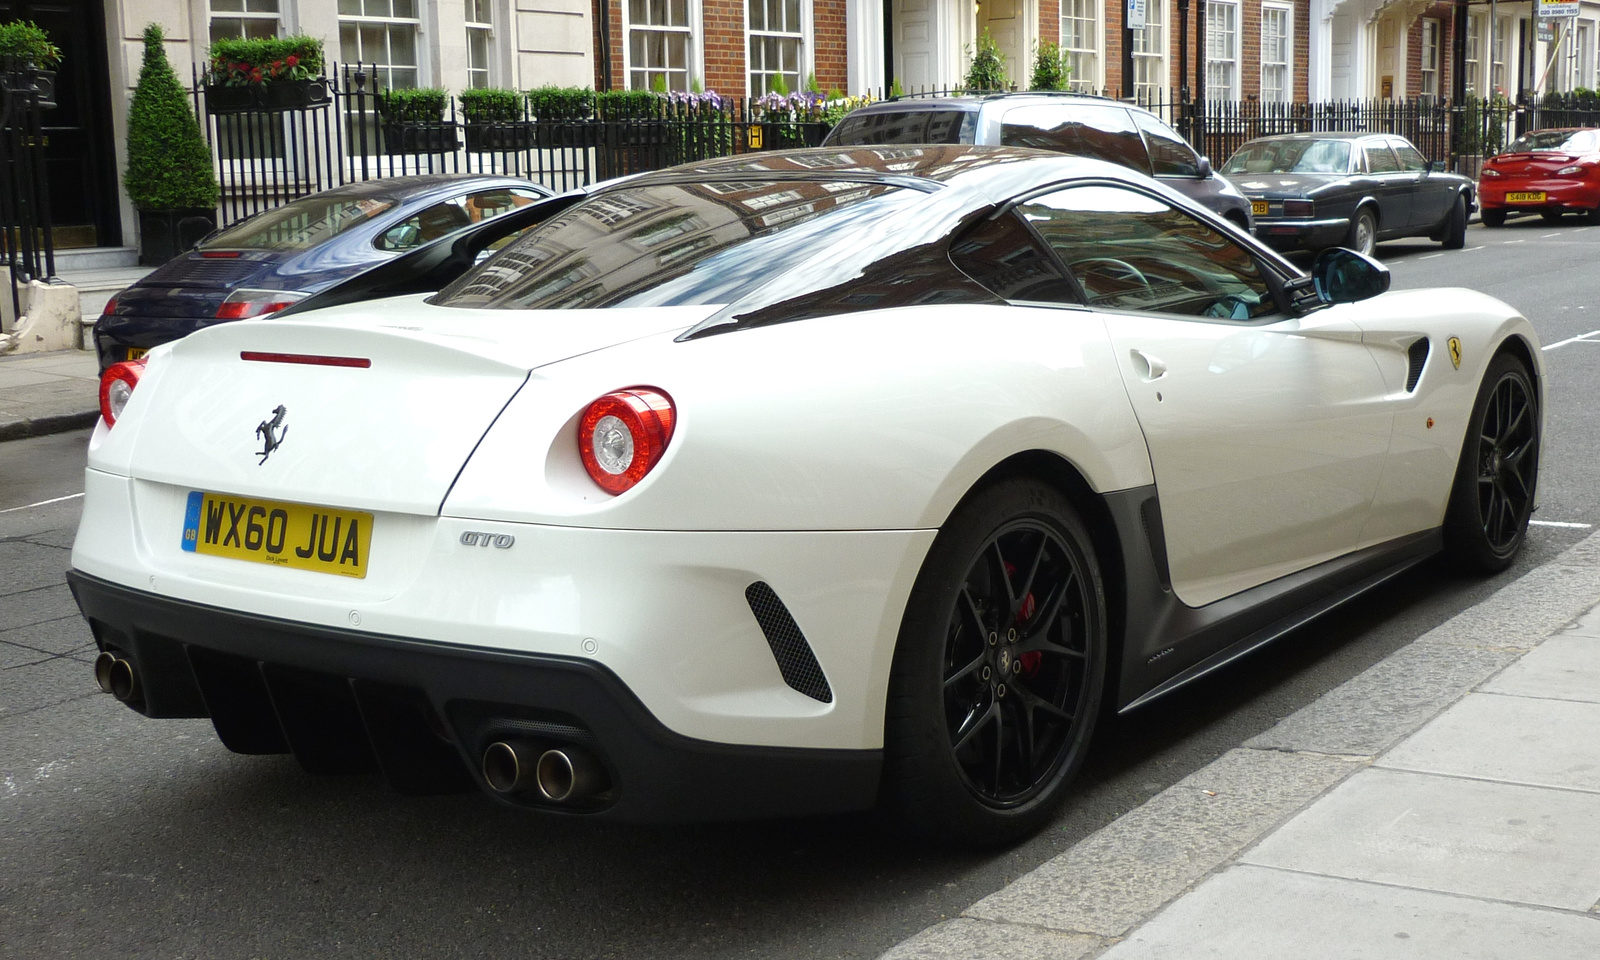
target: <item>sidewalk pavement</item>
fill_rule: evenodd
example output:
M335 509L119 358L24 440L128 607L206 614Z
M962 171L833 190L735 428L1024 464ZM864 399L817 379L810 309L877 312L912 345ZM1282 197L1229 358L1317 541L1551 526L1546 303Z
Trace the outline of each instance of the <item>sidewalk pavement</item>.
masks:
M1207 958L1253 960L1378 958L1591 960L1600 956L1600 605L1600 534L1596 534L1440 626L953 919L930 928L885 953L883 960L983 957L987 960Z
M0 356L0 441L43 435L92 426L99 416L99 387L98 362L94 351L66 350L17 356Z

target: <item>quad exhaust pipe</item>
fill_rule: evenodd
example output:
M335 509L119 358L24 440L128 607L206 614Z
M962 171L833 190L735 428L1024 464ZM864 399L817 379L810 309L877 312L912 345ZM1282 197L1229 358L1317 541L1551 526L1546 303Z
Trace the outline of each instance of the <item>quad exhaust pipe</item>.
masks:
M485 750L482 761L483 776L491 788L501 794L531 793L556 803L582 801L603 792L610 784L604 767L587 752L568 746L549 748L527 740L495 741Z
M130 661L108 651L100 653L94 663L94 675L97 683L101 690L112 695L121 702L128 703L138 700L139 690L137 675Z

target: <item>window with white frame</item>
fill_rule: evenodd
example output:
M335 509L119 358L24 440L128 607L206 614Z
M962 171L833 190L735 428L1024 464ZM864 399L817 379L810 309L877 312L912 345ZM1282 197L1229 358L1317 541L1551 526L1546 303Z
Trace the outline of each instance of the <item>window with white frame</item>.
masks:
M465 12L465 25L468 55L468 86L472 88L484 88L492 86L493 17L492 0L467 0Z
M809 4L803 0L747 0L748 66L748 81L749 93L756 96L777 90L780 85L789 92L799 92L803 87L807 71L805 62L805 18L809 11Z
M1464 85L1467 96L1485 96L1482 86L1482 52L1484 48L1487 17L1472 14L1469 18L1465 45L1464 70Z
M415 88L420 85L419 52L418 36L420 31L419 0L338 0L341 57L344 62L365 64L373 78L373 88L378 90Z
M1426 18L1421 21L1420 42L1420 94L1425 97L1436 98L1440 97L1440 73L1441 21Z
M1239 100L1239 4L1234 0L1208 0L1206 7L1207 83L1206 98L1213 100Z
M1502 93L1507 90L1507 67L1512 33L1514 28L1512 20L1508 17L1497 20L1492 43L1492 67L1490 75L1491 87L1488 93Z
M273 38L278 36L280 20L280 0L210 0L210 37L212 41L229 38Z
M1575 48L1574 53L1575 64L1574 89L1581 87L1592 89L1595 84L1594 55L1594 22L1587 20L1578 20L1574 36Z
M690 12L690 0L629 0L625 7L628 42L628 88L634 90L664 89L687 92L690 88L693 41Z
M1559 29L1555 66L1552 71L1551 89L1569 93L1580 87L1587 87L1584 66L1584 52L1588 42L1587 22L1574 20Z
M1166 34L1165 0L1151 0L1147 3L1145 27L1133 30L1134 97L1142 103L1164 102L1167 98L1165 92L1167 85L1166 56L1167 47Z
M1293 45L1293 7L1274 3L1263 3L1261 10L1261 99L1265 102L1285 102L1293 99L1293 72L1292 67Z
M1097 92L1100 82L1099 52L1102 29L1102 0L1061 0L1061 50L1065 55L1070 70L1067 83L1068 89L1083 92Z

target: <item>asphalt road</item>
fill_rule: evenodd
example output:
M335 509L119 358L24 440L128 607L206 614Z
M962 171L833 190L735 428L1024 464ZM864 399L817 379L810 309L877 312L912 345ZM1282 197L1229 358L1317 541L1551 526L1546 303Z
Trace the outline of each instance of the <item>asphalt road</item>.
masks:
M869 957L997 889L1527 570L1550 559L1589 532L1579 527L1537 525L1516 568L1491 581L1463 579L1429 565L1208 679L1103 728L1078 791L1051 827L1029 842L1001 854L951 854L905 842L873 816L651 830L529 817L472 796L420 799L393 796L375 778L309 778L288 758L234 756L220 746L206 721L147 721L95 691L90 675L91 643L62 582L79 501L70 497L79 492L84 433L0 445L0 957L288 957L293 956L770 958ZM1502 231L1472 226L1466 251L1441 255L1434 244L1383 245L1397 287L1464 285L1488 291L1524 309L1548 345L1600 328L1600 229L1515 221ZM1547 351L1550 415L1542 480L1541 524L1600 523L1595 484L1600 343L1574 342Z

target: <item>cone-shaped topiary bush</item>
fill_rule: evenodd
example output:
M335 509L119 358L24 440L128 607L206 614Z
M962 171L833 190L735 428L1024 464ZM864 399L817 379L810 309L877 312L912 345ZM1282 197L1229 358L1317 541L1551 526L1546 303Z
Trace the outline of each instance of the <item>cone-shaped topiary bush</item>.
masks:
M165 54L161 27L152 23L143 31L144 59L128 116L128 165L123 181L133 205L142 210L214 208L218 201L218 186L214 175L211 152L200 131L187 96Z

